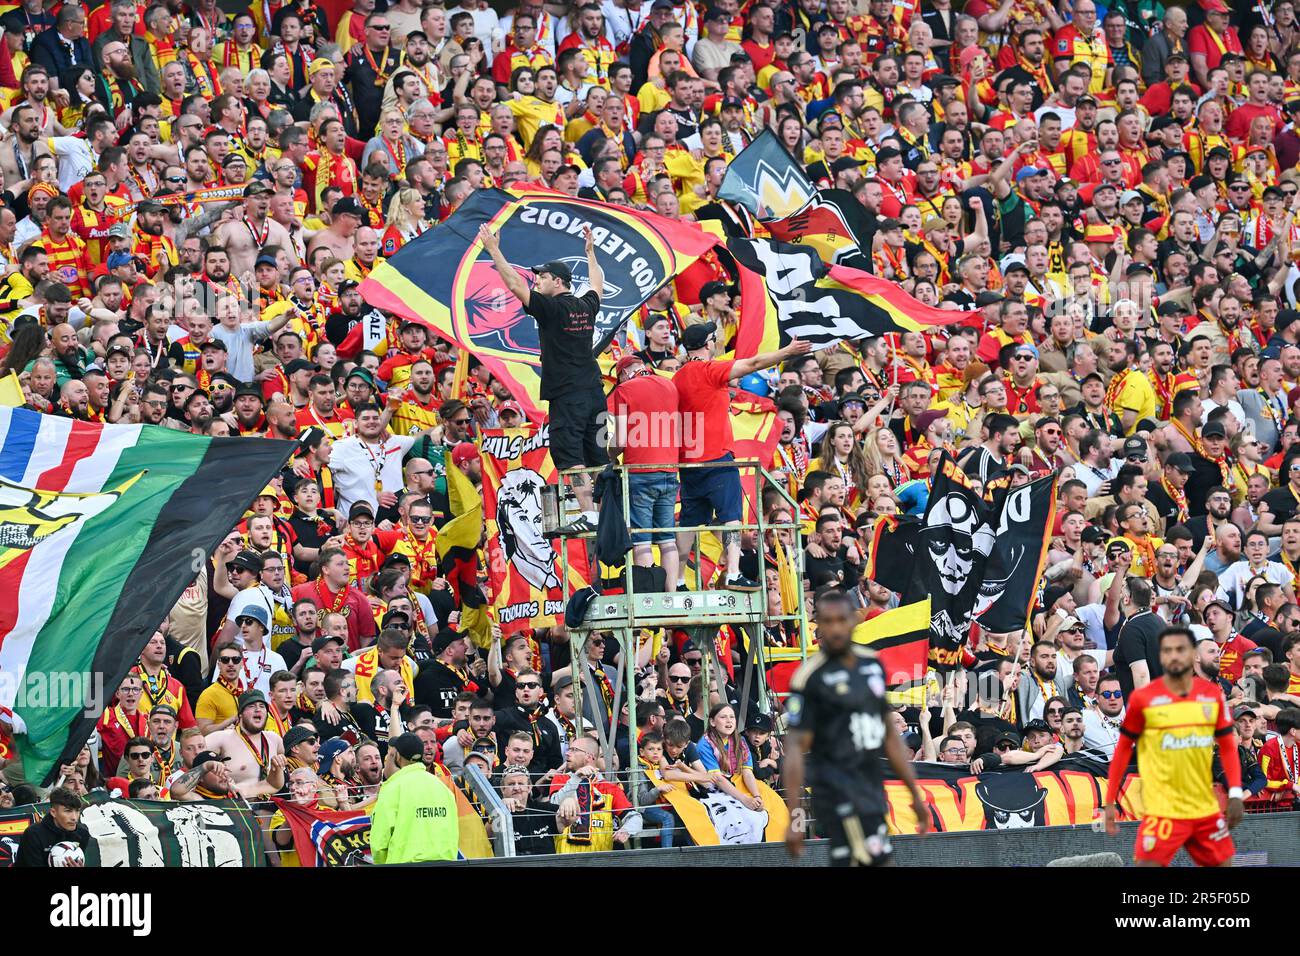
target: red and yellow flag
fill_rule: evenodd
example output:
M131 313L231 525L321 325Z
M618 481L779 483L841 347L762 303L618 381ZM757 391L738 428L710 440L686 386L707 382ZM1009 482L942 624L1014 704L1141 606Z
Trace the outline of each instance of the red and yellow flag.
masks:
M486 522L489 595L493 612L503 634L555 624L562 617L568 594L590 583L584 542L580 539L569 542L569 572L566 590L558 546L542 534L542 499L544 486L558 484L558 474L550 457L548 425L537 427L484 430L479 442L482 471L483 512Z

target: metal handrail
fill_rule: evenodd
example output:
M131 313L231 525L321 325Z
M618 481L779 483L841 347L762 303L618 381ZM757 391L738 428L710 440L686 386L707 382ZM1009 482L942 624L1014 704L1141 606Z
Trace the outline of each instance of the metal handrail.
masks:
M762 505L764 482L772 487L797 516L798 506L785 485L754 459L729 460L681 463L672 467L676 476L684 469L705 468L733 468L740 472L752 470L756 478L755 523L663 528L635 528L636 533L693 533L698 575L701 532L711 532L720 538L724 532L756 531L758 535L759 588L765 587L767 559L764 543L767 531L789 530L794 537L790 558L796 572L802 572L802 522L765 523ZM579 641L570 640L571 671L574 677L575 712L580 723L583 719L583 682L578 669L585 666L585 633L593 629L614 633L622 649L626 689L624 701L633 717L636 699L636 652L638 645L634 608L636 592L633 580L634 563L629 551L624 568L625 619L620 627L606 621L598 628L584 626L574 629ZM662 472L669 466L614 464L620 475L624 524L631 528L629 472ZM635 727L629 727L628 798L636 809L641 776ZM805 661L809 653L806 605L801 594L795 615L760 615L763 621L797 621L799 626L799 653ZM571 489L574 476L594 476L603 472L605 467L580 467L558 473L562 507L566 479ZM610 729L604 749L607 764L611 764L621 707L610 718ZM716 652L712 644L702 650L701 678L708 694L710 660L716 660ZM759 644L752 665L763 674L762 633L748 633L750 628L741 626L749 641ZM566 603L570 597L568 547L559 547ZM579 535L562 535L560 540L592 538L590 532ZM766 676L758 690L762 709L766 692ZM675 582L667 582L668 589L675 588Z
M466 765L463 769L462 779L475 794L488 813L491 824L491 830L495 857L512 857L516 855L512 815L489 780L479 767L471 763Z

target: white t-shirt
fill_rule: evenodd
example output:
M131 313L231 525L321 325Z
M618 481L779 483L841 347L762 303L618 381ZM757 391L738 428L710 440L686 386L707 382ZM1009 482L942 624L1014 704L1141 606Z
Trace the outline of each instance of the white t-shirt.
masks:
M375 485L377 480L383 491L395 494L403 489L402 458L416 442L415 436L390 436L381 444L368 444L358 436L353 436L334 443L331 466L334 475L336 498L340 512L346 517L352 504L363 500L378 509L378 498Z

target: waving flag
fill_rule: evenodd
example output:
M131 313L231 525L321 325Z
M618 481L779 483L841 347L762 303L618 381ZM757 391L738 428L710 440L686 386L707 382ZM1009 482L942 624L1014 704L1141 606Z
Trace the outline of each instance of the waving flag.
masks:
M563 261L573 270L575 295L588 289L583 226L591 225L605 280L593 349L599 351L652 294L717 242L715 237L693 225L604 203L575 199L558 193L527 191L517 197L499 189L477 190L445 223L431 229L376 267L360 288L362 296L373 306L429 324L435 332L469 351L511 390L535 422L542 420L538 395L539 338L535 320L524 313L521 303L505 288L489 256L477 241L478 228L486 222L498 230L502 254L531 283L530 267L544 261Z
M916 602L891 609L860 623L854 628L852 639L876 653L885 672L888 701L895 704L919 705L924 703L931 611L931 600L927 597Z
M0 407L0 706L11 708L20 722L16 742L26 780L44 780L61 756L69 761L89 737L101 709L187 585L265 484L278 472L296 445L285 441L207 438L149 425L101 425L45 415L23 408Z
M801 167L770 129L765 129L735 157L728 167L718 193L719 198L740 204L757 216L779 218L794 214L810 200L816 191Z
M542 488L558 483L558 475L550 456L548 424L538 428L496 429L483 431L480 441L483 505L486 522L489 586L494 614L503 634L555 624L563 614L568 594L589 584L585 543L580 538L569 542L569 582L561 581L562 567L557 543L542 536Z
M893 283L860 270L834 265L827 266L814 247L765 240L731 239L726 246L741 267L742 313L738 322L739 335L767 343L796 337L810 341L815 349L896 332L957 324L968 314L925 306ZM745 295L746 288L755 287L752 278L747 286L744 273L745 269L762 277L767 295ZM748 357L749 353L742 353L738 345L736 357Z
M816 250L824 262L870 271L870 250L862 251L860 236L865 227L865 208L847 190L833 189L818 192L798 211L788 216L764 223L773 238L781 241L810 246Z

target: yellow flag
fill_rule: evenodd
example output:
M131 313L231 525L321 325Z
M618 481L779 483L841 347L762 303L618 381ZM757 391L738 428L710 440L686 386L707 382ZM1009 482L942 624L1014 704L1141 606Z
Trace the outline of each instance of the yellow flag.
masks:
M25 398L19 378L16 372L11 371L8 375L0 379L0 405L11 407L19 407L25 405Z

